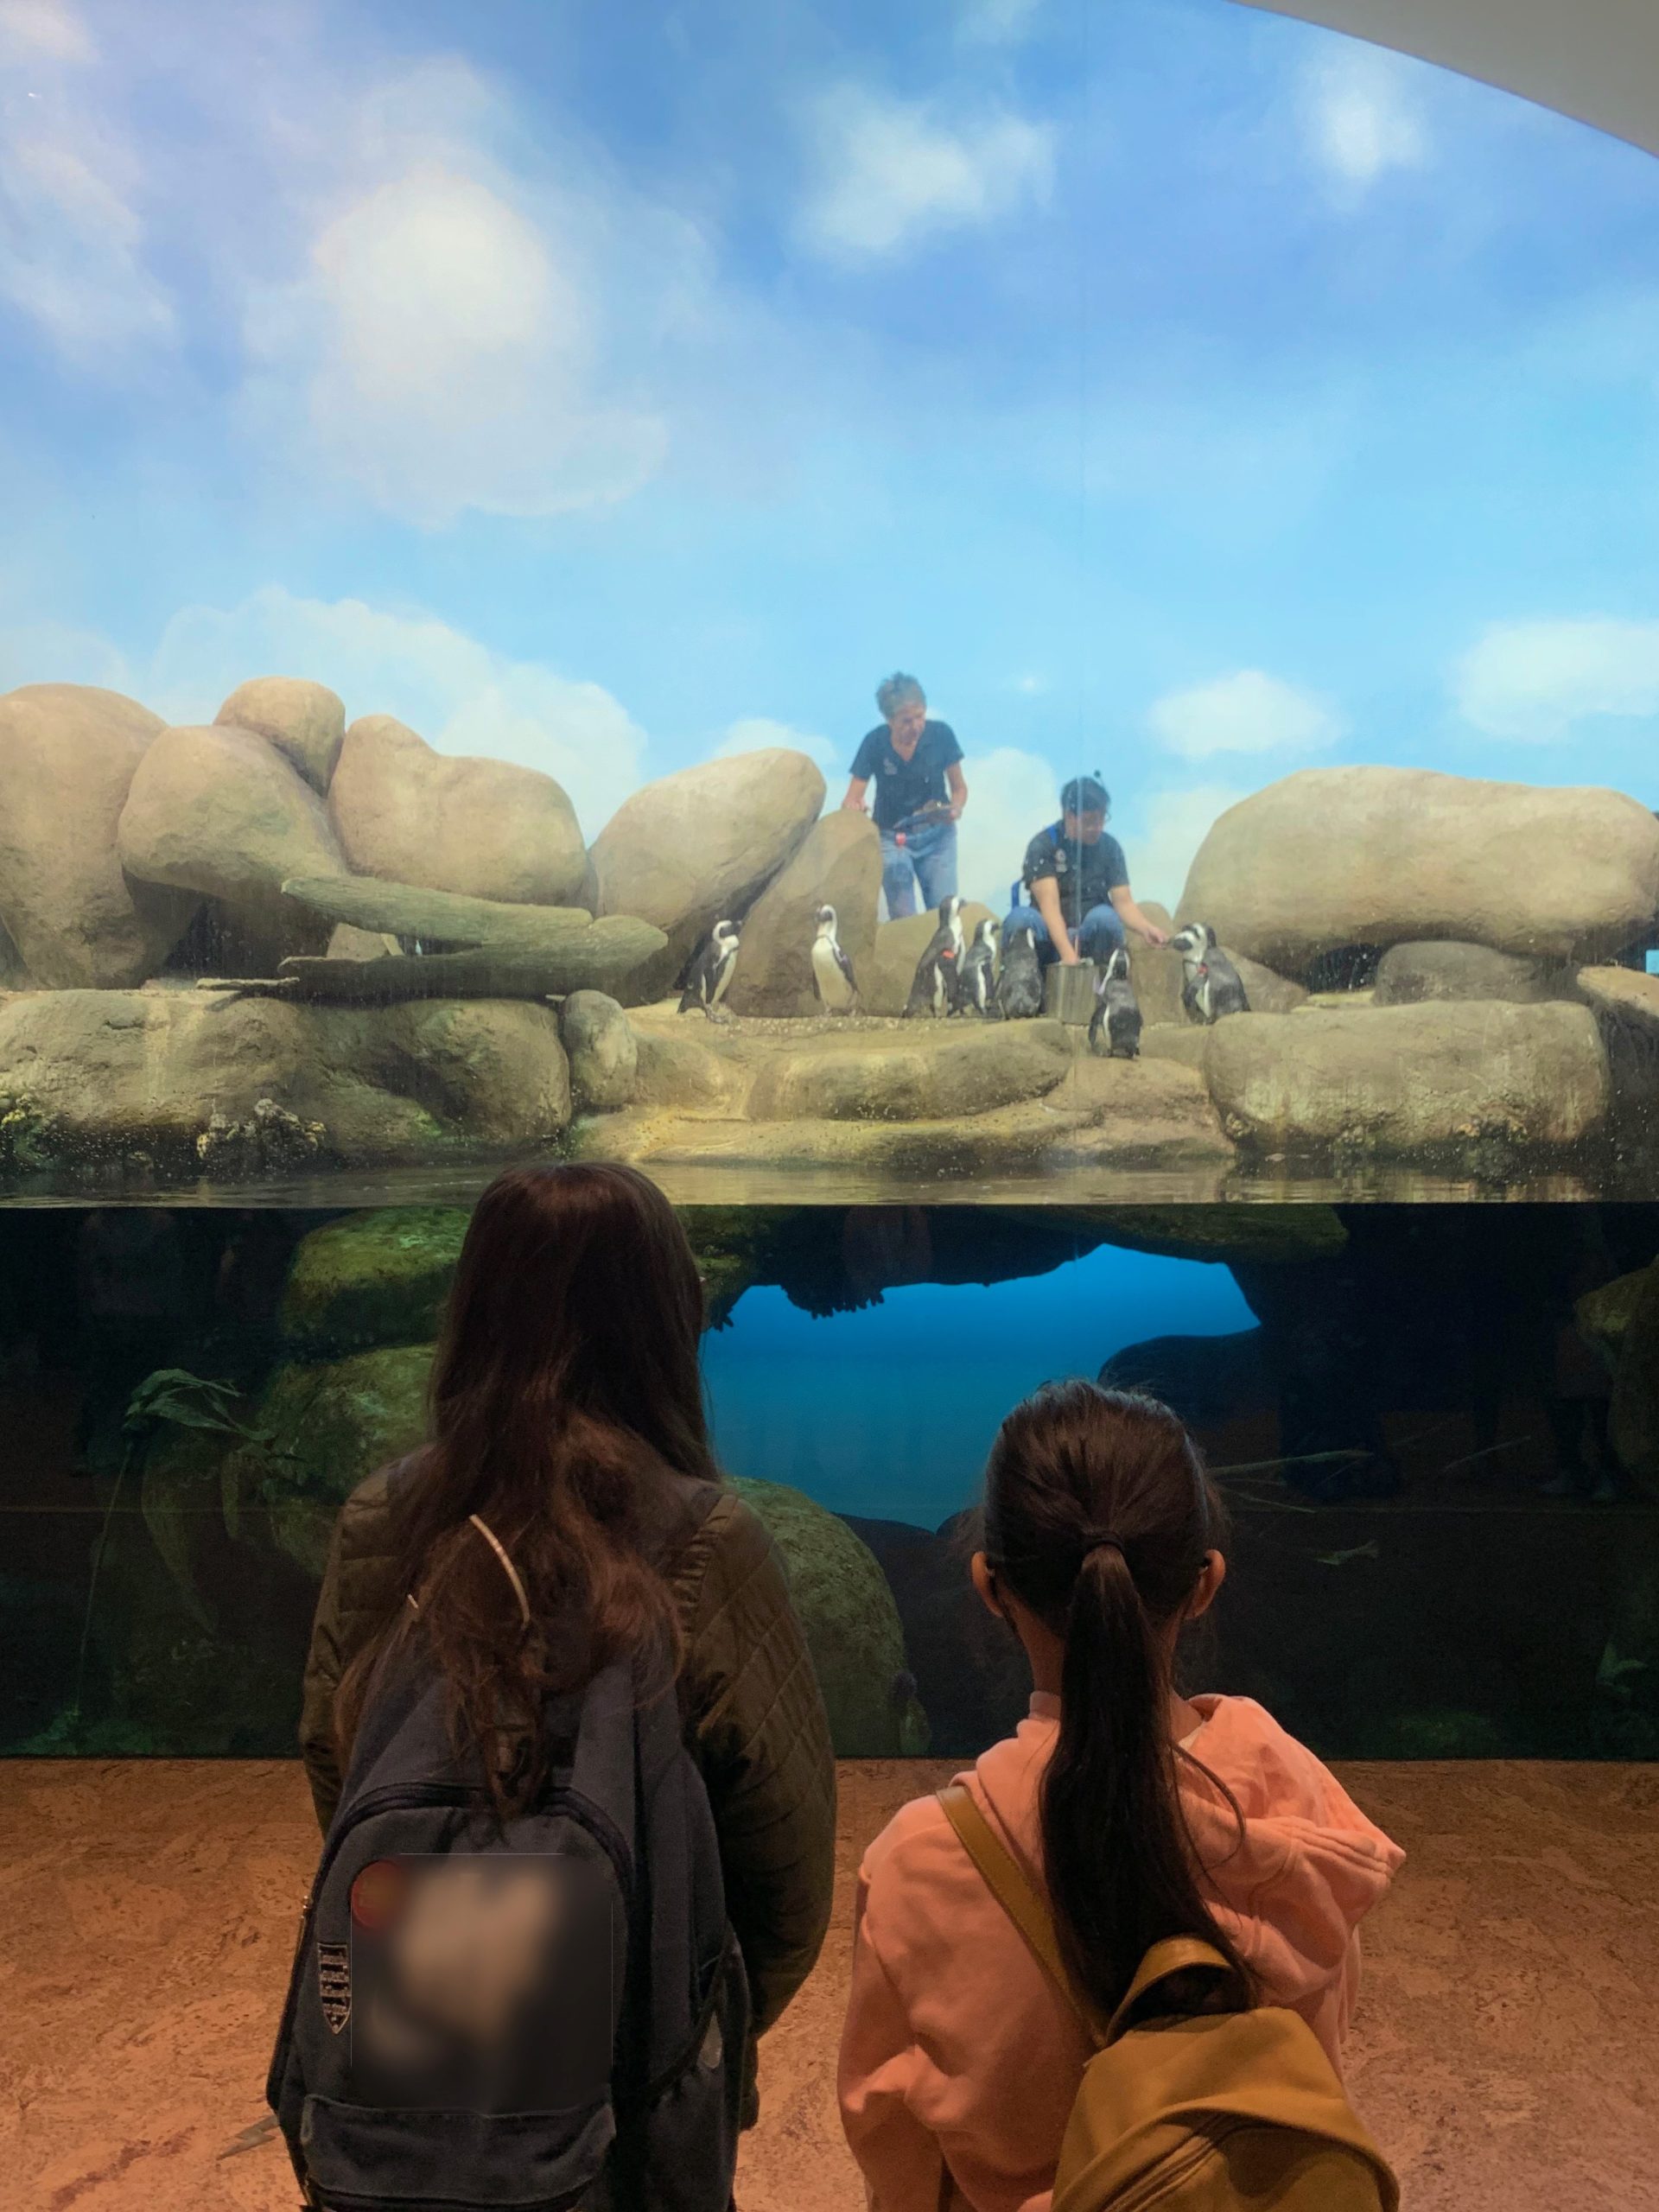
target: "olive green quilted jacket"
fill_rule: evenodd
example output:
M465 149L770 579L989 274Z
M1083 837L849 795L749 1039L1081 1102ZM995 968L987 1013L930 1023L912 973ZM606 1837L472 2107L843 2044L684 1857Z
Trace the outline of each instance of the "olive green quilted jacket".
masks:
M814 1966L829 1923L835 1878L836 1777L827 1719L779 1552L765 1526L735 1492L678 1478L656 1505L647 1545L672 1589L686 1643L679 1689L688 1742L704 1779L718 1833L728 1910L749 1972L755 2036L772 2026ZM395 1581L389 1486L406 1461L366 1478L340 1509L324 1575L305 1674L300 1740L319 1822L326 1831L342 1788L332 1732L334 1692L346 1663L402 1599ZM751 2045L744 2125L753 2125L757 2107Z

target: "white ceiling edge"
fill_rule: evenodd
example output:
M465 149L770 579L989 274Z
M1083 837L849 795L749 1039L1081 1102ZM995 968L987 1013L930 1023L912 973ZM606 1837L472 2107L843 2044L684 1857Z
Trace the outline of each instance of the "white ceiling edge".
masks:
M1408 54L1498 87L1659 155L1659 0L1236 0L1236 3L1299 19Z

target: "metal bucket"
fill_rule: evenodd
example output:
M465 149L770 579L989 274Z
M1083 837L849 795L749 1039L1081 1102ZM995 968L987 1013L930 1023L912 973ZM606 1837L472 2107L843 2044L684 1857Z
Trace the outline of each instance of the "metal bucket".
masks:
M1094 963L1084 959L1070 967L1056 960L1046 969L1045 979L1044 1014L1071 1026L1086 1026L1094 1013L1097 970Z

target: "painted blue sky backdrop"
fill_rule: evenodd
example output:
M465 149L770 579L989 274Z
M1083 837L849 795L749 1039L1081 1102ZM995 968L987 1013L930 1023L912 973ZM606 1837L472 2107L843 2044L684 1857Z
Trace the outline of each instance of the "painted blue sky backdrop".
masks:
M0 0L0 679L113 682L177 719L202 719L249 673L310 673L445 747L528 760L568 783L588 832L644 777L781 735L817 754L837 797L880 674L912 668L968 750L963 889L1004 887L1062 773L1102 768L1140 892L1173 899L1203 828L1232 798L1302 764L1368 759L1554 783L1615 782L1653 804L1659 645L1659 163L1488 88L1223 0Z

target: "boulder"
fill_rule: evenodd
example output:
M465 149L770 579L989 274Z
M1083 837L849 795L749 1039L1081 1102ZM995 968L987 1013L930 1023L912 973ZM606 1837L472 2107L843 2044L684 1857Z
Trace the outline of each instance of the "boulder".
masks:
M1591 959L1621 950L1649 931L1659 909L1659 820L1631 798L1600 788L1546 789L1457 777L1427 770L1357 766L1300 770L1228 809L1211 828L1193 861L1179 908L1179 920L1208 922L1222 943L1292 977L1304 977L1320 953L1352 944L1382 947L1406 941L1453 940L1554 961Z
M215 724L245 730L264 738L279 751L314 791L326 795L340 754L345 730L344 705L336 694L320 683L291 677L265 677L243 683L222 704L214 718Z
M598 915L632 914L664 930L669 945L639 989L641 999L661 995L718 919L743 914L804 842L822 810L825 790L823 774L808 755L777 747L689 768L648 784L627 798L591 848L585 899Z
M1599 1353L1610 1372L1617 1372L1620 1351L1638 1301L1647 1289L1653 1269L1643 1268L1620 1276L1580 1296L1574 1304L1574 1319L1580 1336L1591 1349Z
M340 845L355 873L512 904L559 906L573 902L582 883L587 858L575 810L566 792L551 777L531 769L486 759L446 757L391 715L359 718L346 731L329 791L329 810Z
M1208 1040L1203 1071L1224 1129L1239 1143L1273 1154L1304 1154L1335 1147L1401 1155L1451 1153L1488 1142L1560 1153L1595 1142L1605 1134L1610 1100L1609 1067L1592 1017L1582 1006L1464 1002L1249 1017L1217 1024Z
M1185 969L1180 954L1166 947L1154 948L1133 933L1127 934L1131 982L1145 1026L1185 1024L1187 1018L1181 997ZM1141 901L1141 912L1168 933L1175 925L1166 909L1156 902Z
M1617 1357L1609 1414L1609 1441L1620 1465L1649 1495L1659 1491L1659 1267L1650 1268L1631 1302Z
M579 1111L608 1111L627 1105L633 1096L638 1078L639 1047L625 1011L615 1000L601 992L590 989L574 992L564 1001L561 1013L561 1035L569 1063L573 1100Z
M1276 1409L1279 1385L1269 1355L1266 1332L1259 1326L1220 1336L1164 1336L1131 1344L1109 1356L1099 1370L1097 1380L1103 1388L1144 1393L1169 1406L1191 1427L1205 1429Z
M280 1309L280 1332L296 1358L328 1357L368 1347L429 1343L434 1338L470 1217L462 1207L391 1207L353 1214L310 1231L295 1250Z
M1383 1007L1438 1001L1491 1000L1522 1004L1573 997L1572 970L1567 963L1501 951L1482 944L1454 943L1407 943L1393 945L1380 960L1374 988L1374 1004Z
M1615 1141L1623 1151L1649 1154L1659 1136L1659 976L1612 966L1580 968L1575 980L1579 995L1595 1015L1608 1056L1613 1085Z
M111 691L62 683L26 686L0 698L0 918L33 982L44 988L128 988L153 973L187 928L196 903L193 897L128 879L117 850L117 828L137 767L163 723L138 703Z
M152 741L134 775L117 835L121 861L130 877L210 896L276 951L320 949L327 931L284 899L281 886L289 878L343 875L346 871L321 801L277 748L253 733L226 727L167 728Z
M341 923L335 925L328 938L325 957L330 961L376 959L401 953L402 949L397 936L391 932L365 930L351 924Z
M843 1521L797 1489L770 1482L734 1478L732 1485L766 1525L781 1552L829 1719L834 1748L839 1758L899 1756L917 1724L913 1682L906 1669L903 1633L891 1589L876 1559Z
M321 1163L389 1166L532 1155L551 1145L569 1120L569 1071L551 1008L526 1003L418 1001L386 1007L320 1007L256 996L176 990L39 993L0 1001L0 1130L16 1115L37 1164L108 1166L140 1161L176 1174L246 1175L309 1156Z
M1228 953L1244 988L1250 1012L1257 1014L1282 1014L1290 1012L1306 1001L1309 994L1304 986L1237 952Z
M1627 1027L1651 1045L1659 1046L1659 976L1615 966L1580 968L1574 978L1577 993L1605 1026Z
M823 817L747 913L726 1004L738 1015L810 1015L821 1010L810 963L818 909L827 903L836 911L839 940L861 985L874 951L881 877L880 841L872 821L861 814L838 810Z
M1298 1264L1338 1256L1348 1246L1348 1233L1336 1208L1310 1202L1287 1205L1177 1204L1166 1205L1090 1206L1050 1205L1037 1217L1058 1232L1080 1231L1102 1243L1160 1255L1227 1264ZM998 1209L1020 1218L1024 1209Z
M1163 1024L1142 1029L1140 1043L1141 1058L1151 1059L1167 1059L1194 1070L1201 1070L1211 1032L1206 1026L1187 1022L1183 1016L1182 1027Z
M875 931L868 977L864 969L858 969L863 1010L873 1014L903 1016L919 960L938 925L932 911L879 924ZM966 901L961 912L965 942L970 943L982 919L995 918L990 908L976 902Z
M857 1035L828 1040L821 1050L804 1047L772 1064L757 1078L747 1105L753 1121L813 1118L835 1122L904 1122L955 1119L1043 1096L1064 1080L1075 1065L1071 1042L1058 1021L1034 1020L1015 1023L977 1023L937 1042L911 1043L899 1037Z
M419 1446L427 1436L426 1393L435 1346L417 1344L379 1348L321 1364L286 1363L274 1370L260 1399L257 1424L270 1433L285 1455L281 1477L269 1485L269 1512L278 1548L320 1581L340 1506L364 1478Z

